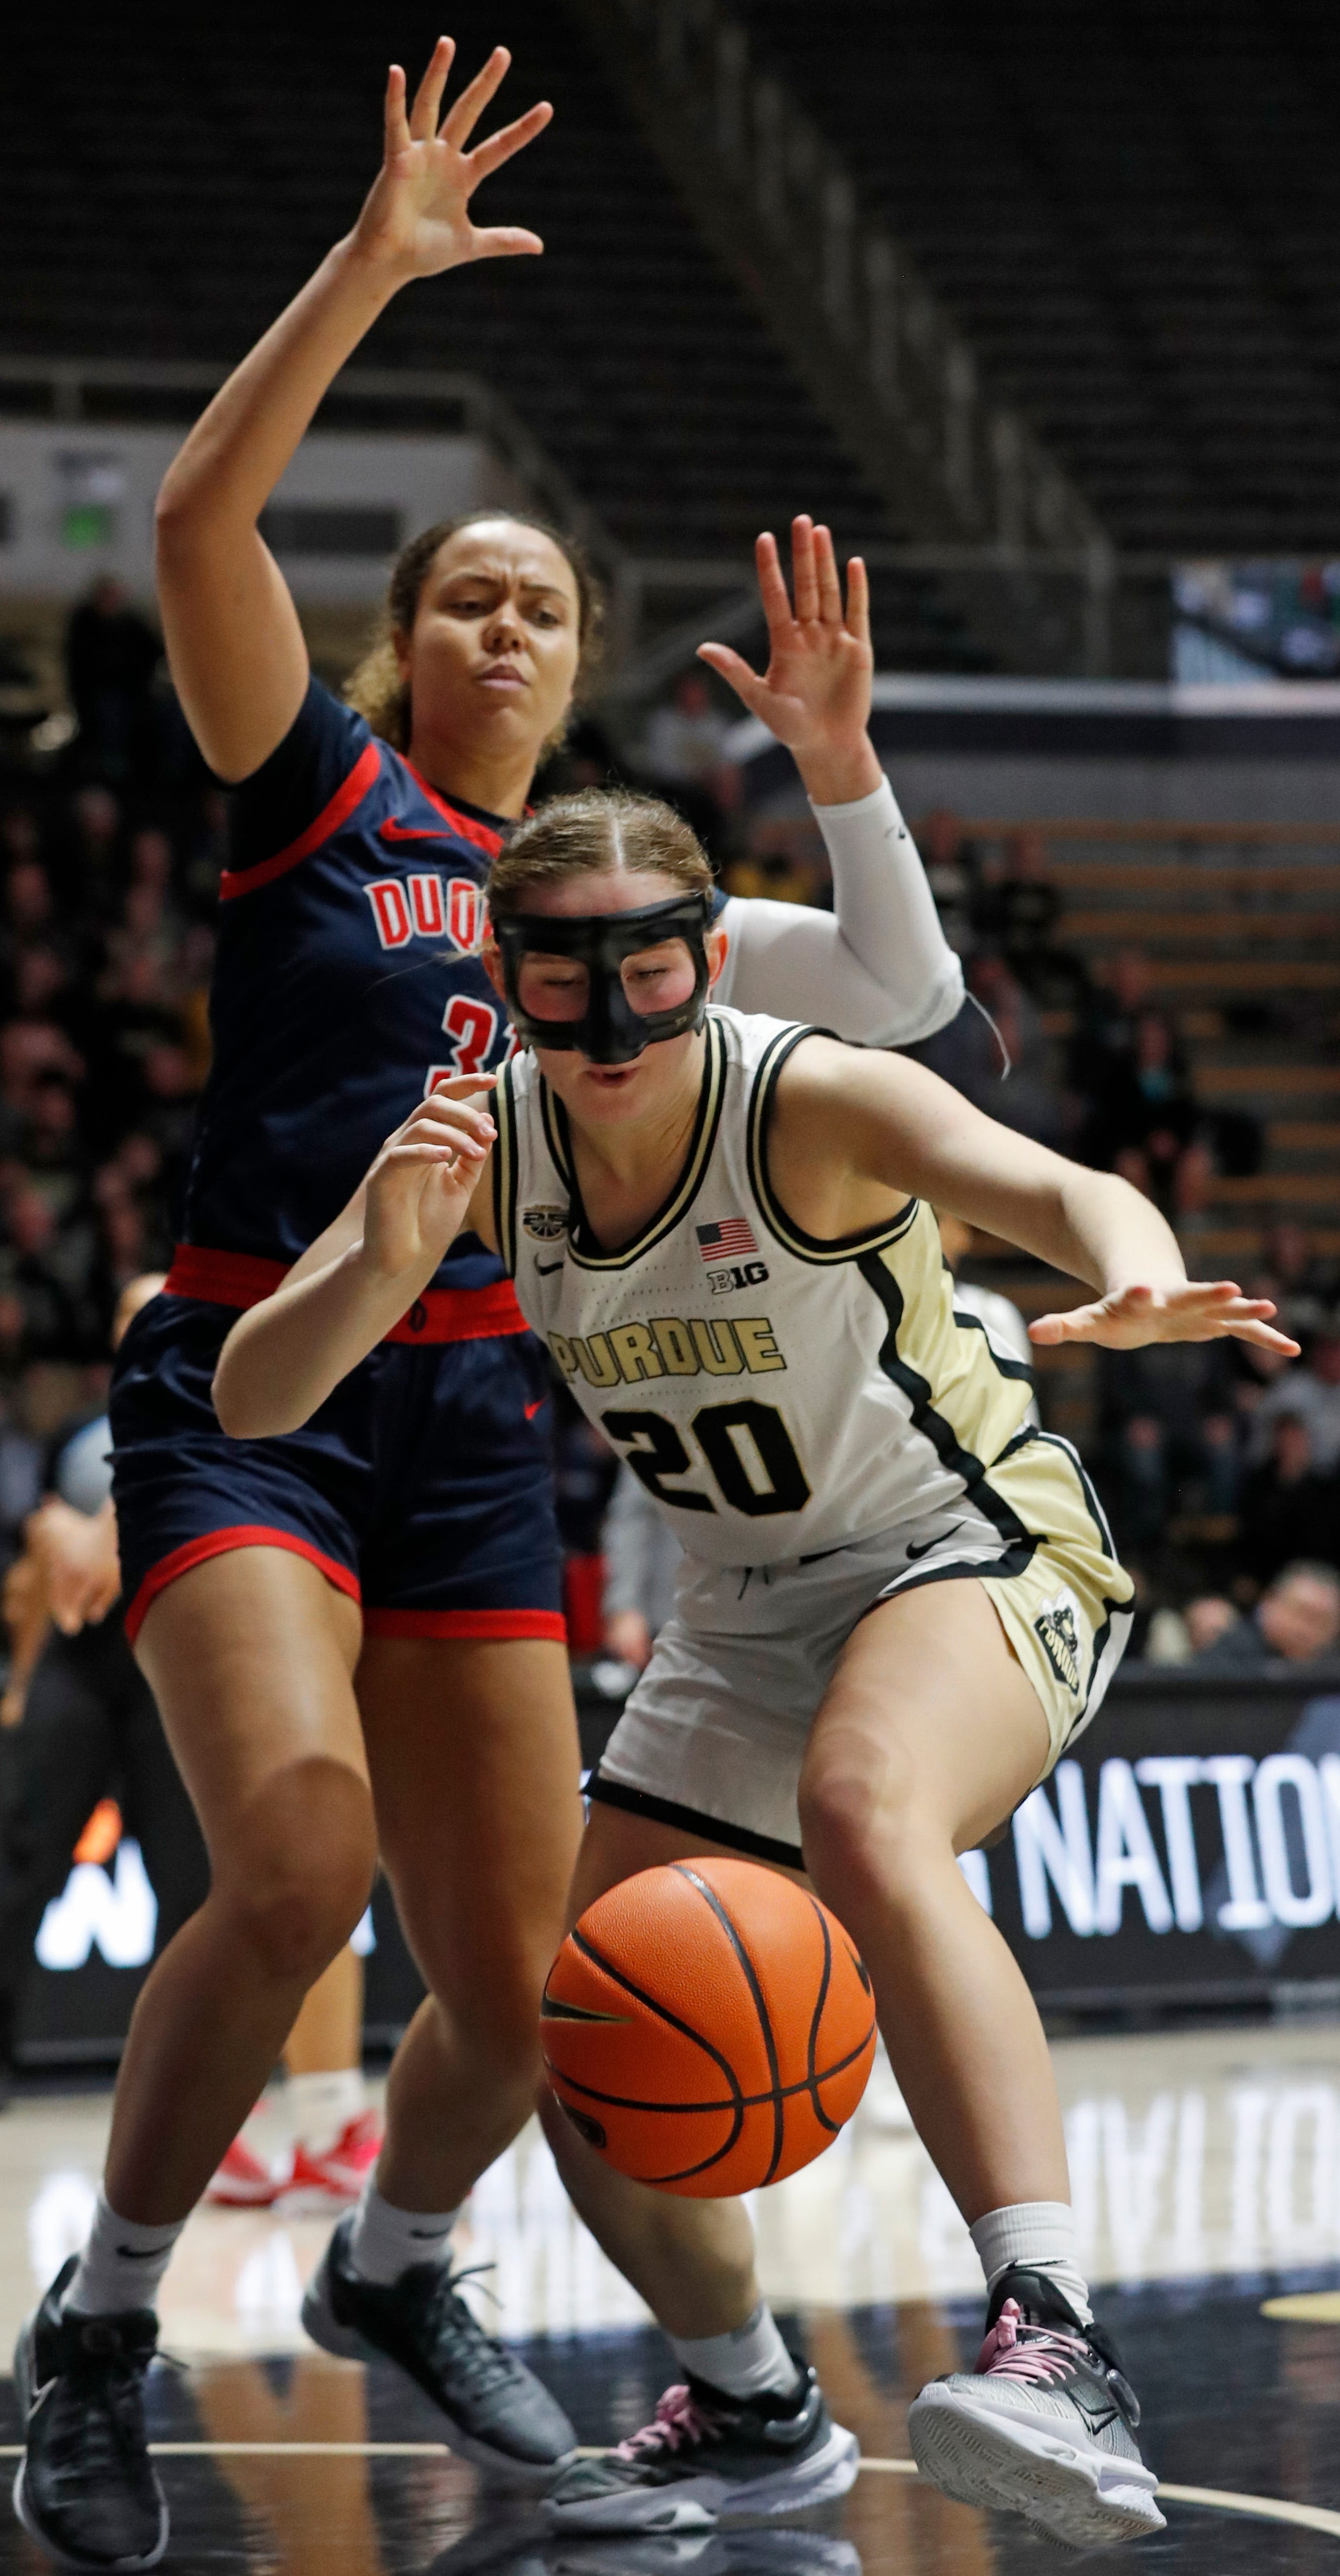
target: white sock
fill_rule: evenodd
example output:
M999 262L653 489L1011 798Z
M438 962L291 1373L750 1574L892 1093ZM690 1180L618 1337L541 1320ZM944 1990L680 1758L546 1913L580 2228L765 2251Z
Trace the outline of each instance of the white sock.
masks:
M783 2341L767 2303L761 2300L749 2319L738 2329L715 2336L696 2339L668 2337L676 2357L688 2372L724 2394L744 2398L771 2392L790 2395L798 2385L798 2370Z
M89 2238L61 2304L83 2314L103 2315L153 2307L172 2252L186 2221L147 2226L117 2217L100 2190Z
M348 2125L359 2117L367 2105L362 2072L355 2068L289 2075L287 2083L287 2105L293 2134L312 2154L328 2153Z
M380 2195L374 2177L367 2177L354 2218L349 2249L351 2265L363 2280L389 2286L409 2267L445 2259L458 2209L439 2213L408 2212L395 2208Z
M988 2213L972 2225L970 2232L986 2276L989 2299L1006 2271L1019 2264L1045 2275L1057 2284L1084 2326L1093 2321L1085 2281L1076 2264L1074 2213L1068 2204L1042 2202L1011 2205Z

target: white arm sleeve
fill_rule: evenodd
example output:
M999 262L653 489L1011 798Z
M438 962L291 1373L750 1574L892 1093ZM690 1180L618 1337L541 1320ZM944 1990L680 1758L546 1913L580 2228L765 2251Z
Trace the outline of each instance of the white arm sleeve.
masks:
M871 795L849 804L813 808L830 857L834 895L833 913L761 899L729 898L719 919L729 938L728 958L713 997L740 1011L815 1022L851 1040L886 1047L928 1037L955 1018L965 998L961 963L946 941L914 841L886 779Z

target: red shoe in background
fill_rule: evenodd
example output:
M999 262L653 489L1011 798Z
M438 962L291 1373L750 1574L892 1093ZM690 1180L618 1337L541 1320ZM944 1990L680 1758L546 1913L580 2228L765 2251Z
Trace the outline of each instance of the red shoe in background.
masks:
M286 2166L277 2171L259 2159L239 2134L230 2146L206 2191L205 2200L216 2205L244 2208L271 2207L288 2188L290 2169Z
M281 2188L287 2208L300 2201L302 2205L320 2208L350 2205L358 2200L366 2177L375 2164L382 2145L383 2129L377 2113L369 2109L347 2123L330 2148L316 2153L300 2142L295 2148L291 2172Z

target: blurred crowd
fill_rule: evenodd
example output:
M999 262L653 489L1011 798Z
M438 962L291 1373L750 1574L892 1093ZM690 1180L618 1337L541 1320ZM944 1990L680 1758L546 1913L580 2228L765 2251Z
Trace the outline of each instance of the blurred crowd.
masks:
M138 1274L167 1266L189 1150L194 1107L208 1067L208 987L214 944L213 919L224 846L224 801L203 771L162 676L157 632L107 580L71 616L65 637L70 736L42 757L9 758L0 769L0 1567L14 1554L23 1520L41 1495L52 1440L103 1405L109 1328L120 1292Z
M170 1260L195 1106L208 1066L208 992L225 804L198 760L164 677L157 633L108 580L71 616L66 639L70 734L53 752L0 765L0 1572L42 1492L52 1440L102 1409L110 1318L127 1281ZM1301 1227L1277 1223L1247 1284L1275 1298L1304 1355L1288 1365L1236 1343L1095 1356L1082 1444L1143 1594L1139 1643L1156 1655L1244 1652L1265 1634L1273 1588L1294 1568L1340 1640L1340 1263L1321 1258ZM1254 1120L1199 1100L1183 1027L1158 997L1147 957L1127 947L1096 971L1066 940L1065 906L1042 836L1022 829L985 854L951 813L932 812L916 831L946 935L963 959L970 1001L954 1024L915 1052L993 1117L1098 1167L1119 1171L1165 1210L1194 1266L1214 1175L1256 1171L1263 1144ZM697 667L675 681L634 742L615 747L594 720L578 726L541 790L624 775L670 796L695 825L730 891L826 906L833 900L822 843L810 817L749 814L722 695ZM583 1648L640 1663L668 1600L674 1562L638 1489L569 1406L561 1428L559 1466L574 1630ZM958 1243L964 1295L994 1299L996 1327L1025 1333L1021 1316L991 1289L991 1248Z

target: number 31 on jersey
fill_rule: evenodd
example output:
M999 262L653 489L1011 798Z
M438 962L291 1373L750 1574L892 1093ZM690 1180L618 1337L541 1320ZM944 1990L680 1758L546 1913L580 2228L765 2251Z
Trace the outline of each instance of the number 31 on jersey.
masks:
M450 1061L429 1066L423 1092L425 1099L444 1081L455 1075L483 1072L499 1026L499 1013L494 1007L476 998L457 993L449 1001L444 1015L443 1030L454 1042Z

